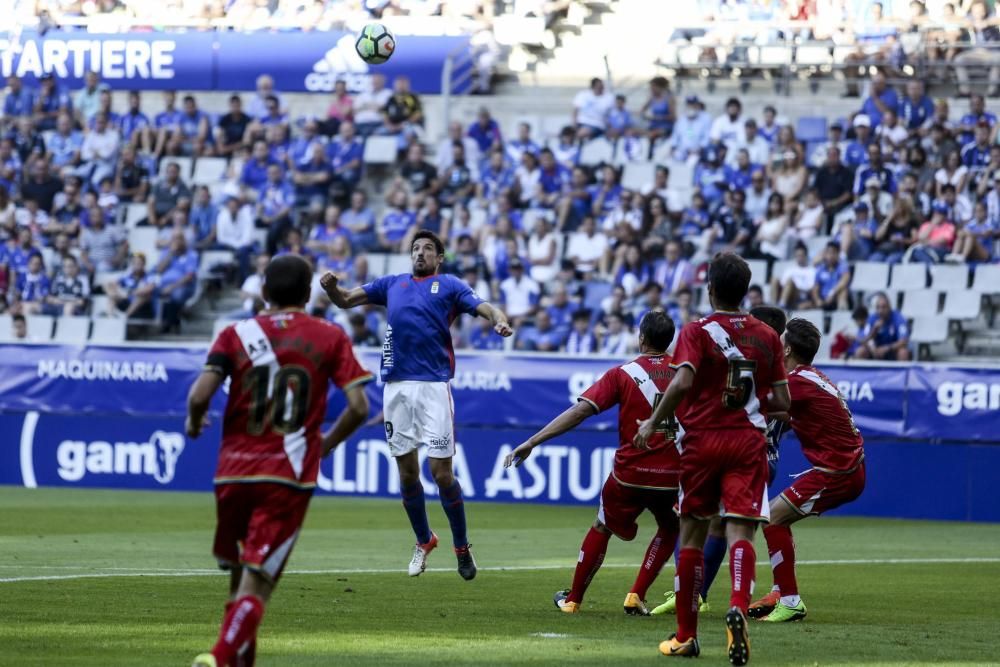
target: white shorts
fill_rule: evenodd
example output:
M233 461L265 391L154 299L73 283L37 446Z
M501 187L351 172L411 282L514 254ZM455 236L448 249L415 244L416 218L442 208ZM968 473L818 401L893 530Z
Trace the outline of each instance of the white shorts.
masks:
M428 457L440 459L453 457L455 452L454 427L454 404L448 382L398 381L385 383L383 399L383 414L386 436L391 454L396 458L426 445Z

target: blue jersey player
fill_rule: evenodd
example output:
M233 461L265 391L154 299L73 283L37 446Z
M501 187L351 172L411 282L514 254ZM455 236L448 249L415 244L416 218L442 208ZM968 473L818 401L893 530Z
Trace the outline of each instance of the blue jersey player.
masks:
M453 474L452 459L455 452L454 409L449 382L453 375L455 362L450 331L452 320L461 312L490 319L496 332L505 338L513 333L507 318L501 310L477 297L468 285L455 276L437 274L444 259L444 244L434 233L424 230L415 234L411 247L412 273L381 277L363 286L350 289L341 288L334 273L325 273L320 282L333 303L344 309L366 304L384 305L389 313L382 354L381 375L384 386L383 409L386 438L399 470L403 503L416 536L416 544L408 570L410 576L417 576L424 571L428 554L437 546L438 538L429 528L420 473L418 449L426 445L432 475L439 488L441 501L451 527L459 574L466 580L474 579L477 569L468 543L461 487Z

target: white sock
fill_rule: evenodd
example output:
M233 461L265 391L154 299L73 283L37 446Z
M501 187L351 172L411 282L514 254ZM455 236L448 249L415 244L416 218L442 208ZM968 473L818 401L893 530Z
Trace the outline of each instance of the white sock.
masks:
M799 605L801 601L800 595L789 595L787 596L782 596L780 599L780 603L788 607L795 607Z

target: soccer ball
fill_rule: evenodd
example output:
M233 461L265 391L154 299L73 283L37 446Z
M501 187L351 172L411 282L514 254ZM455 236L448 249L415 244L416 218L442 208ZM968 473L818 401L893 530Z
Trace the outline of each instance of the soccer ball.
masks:
M393 54L395 47L395 38L385 25L378 23L370 23L363 28L355 44L358 55L368 64L381 64L386 62Z

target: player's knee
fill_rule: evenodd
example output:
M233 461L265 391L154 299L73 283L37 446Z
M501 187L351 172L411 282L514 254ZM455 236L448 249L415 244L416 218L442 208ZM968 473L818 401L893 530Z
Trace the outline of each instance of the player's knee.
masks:
M593 527L597 532L608 535L612 533L603 522L598 519L594 522Z
M438 470L433 472L435 482L439 488L444 489L451 487L455 480L454 473L450 470Z

